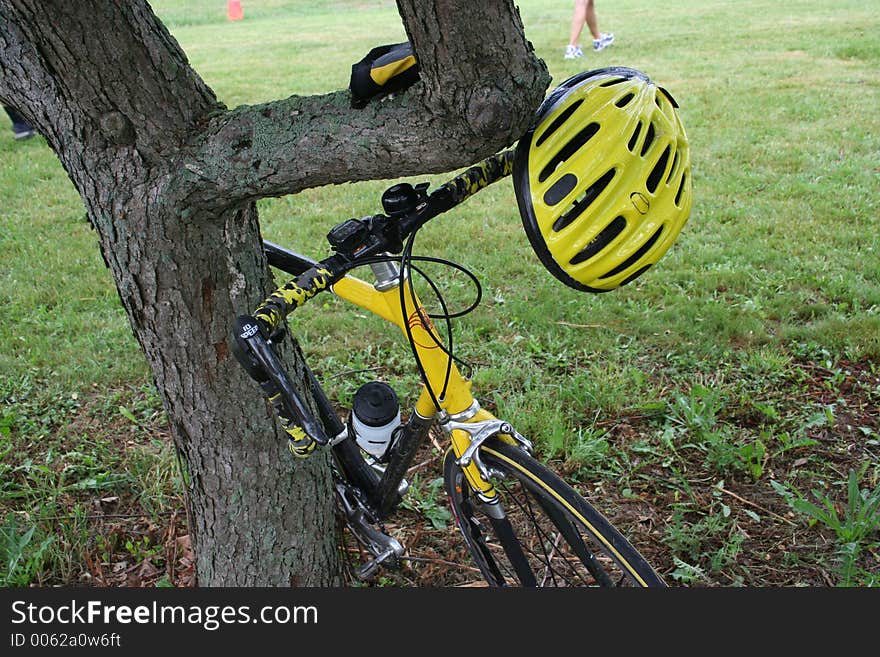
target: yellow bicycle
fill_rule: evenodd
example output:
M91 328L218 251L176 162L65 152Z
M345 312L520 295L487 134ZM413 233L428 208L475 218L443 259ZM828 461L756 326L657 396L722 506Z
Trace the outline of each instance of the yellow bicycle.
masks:
M564 83L566 92L551 95L533 130L512 150L492 156L428 194L428 185L397 184L382 195L383 214L341 222L327 234L334 254L317 262L269 242L263 243L269 264L295 277L270 295L252 314L238 317L234 330L235 356L266 393L288 435L291 453L305 458L322 445L332 449L335 492L349 528L371 556L357 573L362 579L372 577L380 566L397 567L406 549L382 527L406 494L406 473L435 423L450 441L442 470L447 495L468 551L488 584L498 586L665 586L661 577L615 527L574 489L534 458L532 442L481 406L431 320L464 314L447 312L437 287L429 281L445 313L431 317L417 297L413 281L421 262L438 260L413 255L414 238L419 228L493 182L514 173L518 193L546 183L551 192L537 192L543 199L560 197L558 180L569 174L560 163L573 158L574 148L548 173L547 165L531 180L533 142L548 142L547 125L558 136L562 133L560 117L572 118L584 102L577 94L608 82L607 74ZM379 380L365 384L356 393L343 421L308 366L301 374L318 406L314 413L292 382L275 350L284 337L287 315L325 290L398 326L408 342L423 385L415 406L404 420L394 389ZM652 201L659 185L658 162L664 161L662 175L682 205L684 177L675 171L681 158L664 149L654 121L655 140L662 150L648 161L642 197ZM659 259L657 252L644 249L639 258L631 258L638 245L620 259L631 261L617 274L621 280L645 269L644 257ZM615 69L614 74L640 89L652 85L644 79ZM370 283L350 275L353 268L370 267L374 279ZM541 223L542 217L520 199L520 211ZM629 93L627 84L619 81L615 86L618 99ZM571 190L576 208L590 194ZM571 202L564 202L559 213L571 212ZM545 247L542 257L552 259L555 253ZM662 109L662 103L652 97L651 104Z

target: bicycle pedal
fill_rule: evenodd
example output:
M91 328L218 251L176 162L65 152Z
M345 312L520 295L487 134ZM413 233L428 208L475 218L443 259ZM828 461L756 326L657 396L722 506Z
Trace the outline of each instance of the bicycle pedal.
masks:
M389 548L381 554L367 562L356 571L357 578L362 581L371 579L375 575L382 563L395 555L395 550Z

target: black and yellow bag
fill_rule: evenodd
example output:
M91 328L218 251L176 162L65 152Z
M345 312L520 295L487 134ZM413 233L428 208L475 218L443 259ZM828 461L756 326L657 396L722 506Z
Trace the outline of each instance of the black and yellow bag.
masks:
M353 65L350 82L351 104L352 108L363 108L373 97L382 96L405 89L419 79L419 68L410 43L404 43L385 45L374 48L360 61Z

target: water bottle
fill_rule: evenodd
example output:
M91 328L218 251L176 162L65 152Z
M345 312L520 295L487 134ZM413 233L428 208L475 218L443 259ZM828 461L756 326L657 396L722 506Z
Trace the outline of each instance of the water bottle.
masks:
M386 382L372 381L361 386L355 393L352 404L351 425L357 444L366 452L381 462L388 456L401 423L400 407L396 393Z

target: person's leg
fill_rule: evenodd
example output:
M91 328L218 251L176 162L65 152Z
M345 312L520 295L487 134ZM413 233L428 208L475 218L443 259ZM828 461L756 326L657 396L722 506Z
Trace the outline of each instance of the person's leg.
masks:
M588 3L591 8L594 0L576 0L575 5L574 12L572 17L571 28L569 45L573 47L578 45L582 29L587 19L587 11ZM595 21L595 14L593 20Z
M26 139L35 135L35 131L22 115L17 112L14 108L4 105L4 109L12 122L12 127L15 140L16 139Z
M585 21L593 37L593 47L595 51L600 51L611 45L614 41L614 35L610 33L600 33L596 16L594 4L594 0L586 0Z
M585 0L584 5L584 16L583 20L587 25L594 40L599 40L601 37L597 24L597 19L594 4L594 0Z
M575 5L571 23L570 40L565 52L565 59L573 59L583 57L583 51L578 44L583 27L585 23L586 7L587 0L575 0Z

